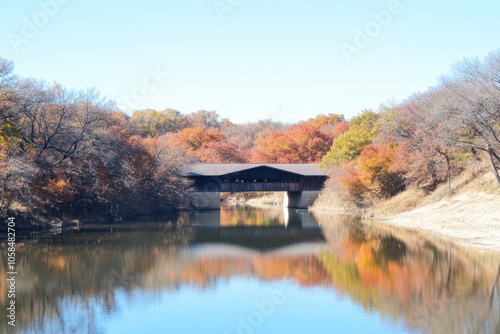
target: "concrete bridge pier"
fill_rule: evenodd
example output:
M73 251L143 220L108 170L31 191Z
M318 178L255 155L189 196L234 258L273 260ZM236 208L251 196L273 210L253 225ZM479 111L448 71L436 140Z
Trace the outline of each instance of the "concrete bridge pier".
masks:
M284 193L283 207L290 208L302 209L306 209L310 207L319 195L321 191L310 191L290 192L290 191Z

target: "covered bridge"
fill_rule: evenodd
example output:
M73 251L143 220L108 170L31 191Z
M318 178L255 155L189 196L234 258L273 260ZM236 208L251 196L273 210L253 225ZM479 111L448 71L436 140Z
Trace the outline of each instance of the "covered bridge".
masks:
M184 176L193 180L195 191L192 203L195 208L202 209L215 209L220 207L220 192L285 192L284 206L292 208L308 208L319 194L327 177L326 170L320 169L318 164L190 164L185 167Z

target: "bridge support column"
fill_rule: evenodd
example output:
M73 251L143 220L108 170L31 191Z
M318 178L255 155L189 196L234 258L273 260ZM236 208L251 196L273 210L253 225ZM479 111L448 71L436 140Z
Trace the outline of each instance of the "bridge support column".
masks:
M303 191L301 192L285 192L284 197L283 206L289 208L306 209L311 206L319 195L321 191Z
M191 196L191 206L195 209L200 210L209 209L213 209L220 210L220 192L193 192Z

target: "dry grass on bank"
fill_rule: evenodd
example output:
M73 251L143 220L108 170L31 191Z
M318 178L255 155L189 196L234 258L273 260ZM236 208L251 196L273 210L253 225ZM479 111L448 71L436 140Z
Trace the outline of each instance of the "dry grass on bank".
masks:
M314 211L319 210L344 211L361 211L359 207L358 207L351 201L347 197L343 192L337 189L334 189L327 187L321 193L314 203L311 209Z
M378 216L387 216L406 212L463 194L470 193L483 193L489 195L500 195L500 186L498 186L492 172L486 171L475 173L466 172L452 179L450 192L446 184L439 185L434 191L428 193L421 189L409 189L387 200L377 202L374 206L374 213Z
M373 219L387 224L415 230L430 232L437 235L451 238L463 245L467 245L480 249L500 252L500 188L491 172L477 175L463 175L457 178L452 185L452 191L448 193L447 186L441 186L433 192L427 195L412 191L408 191L388 201L378 204L373 213Z

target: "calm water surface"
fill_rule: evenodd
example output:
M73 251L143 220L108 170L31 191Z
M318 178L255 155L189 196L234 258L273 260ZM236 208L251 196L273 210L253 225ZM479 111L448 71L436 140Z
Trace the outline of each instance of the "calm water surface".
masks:
M357 217L314 214L303 211L272 209L225 208L220 211L184 213L151 221L128 222L120 225L88 226L34 239L18 240L17 261L17 333L245 333L500 333L499 254L478 252L461 248L442 240L425 238L416 232L364 225ZM0 308L6 310L6 250L3 242L1 262ZM5 314L0 321L2 333L10 331Z

